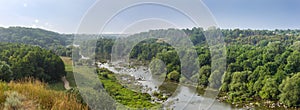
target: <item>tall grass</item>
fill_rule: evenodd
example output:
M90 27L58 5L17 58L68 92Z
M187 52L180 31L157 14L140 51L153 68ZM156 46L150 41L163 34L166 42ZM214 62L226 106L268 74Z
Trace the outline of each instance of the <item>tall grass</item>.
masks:
M1 82L0 83L0 109L4 109L4 104L7 100L8 96L3 93L11 91L16 92L21 95L25 97L27 101L34 102L35 106L33 106L37 109L58 110L83 110L81 109L87 110L88 108L87 106L77 102L76 96L74 94L70 94L60 91L51 90L47 89L47 85L37 80L31 79L32 78L27 78L27 79L20 81L15 82L13 81L9 83ZM23 104L25 103L26 104L24 101Z

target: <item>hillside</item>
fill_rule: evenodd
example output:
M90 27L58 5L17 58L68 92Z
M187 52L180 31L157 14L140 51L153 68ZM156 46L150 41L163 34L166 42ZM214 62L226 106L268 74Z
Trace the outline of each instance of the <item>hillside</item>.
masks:
M61 34L45 30L41 29L34 28L14 27L11 27L7 28L0 28L0 41L2 42L21 43L32 45L36 45L46 49L54 51L56 54L61 55L65 55L65 50L66 52L65 46L66 46L72 43L73 35L69 35Z

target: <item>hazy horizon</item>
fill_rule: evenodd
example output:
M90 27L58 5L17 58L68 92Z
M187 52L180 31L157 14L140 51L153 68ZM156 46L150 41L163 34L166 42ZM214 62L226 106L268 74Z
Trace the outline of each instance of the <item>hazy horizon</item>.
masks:
M300 21L299 23L300 15L300 1L294 0L283 1L281 0L242 0L244 1L236 0L221 1L217 0L201 0L204 5L208 8L214 17L216 22L221 29L237 29L235 28L243 29L264 30L287 29L300 29ZM1 4L0 9L0 26L3 27L18 26L25 27L40 28L60 33L71 34L76 32L81 21L84 16L93 5L102 0L76 0L74 1L68 0L56 2L47 0L43 1L35 0L11 0L9 1L0 1ZM145 13L137 16L146 17L151 15L151 12L156 12L157 17L168 12L162 7L138 7L137 9L130 11L133 13ZM179 24L180 29L193 27L181 17L175 14L169 19ZM120 24L128 23L133 20L131 16L121 16ZM121 31L118 27L107 31L104 33L120 33Z
M81 34L85 35L84 34L88 35L98 34L100 33L75 33L77 32L71 33L63 33L56 31L51 30L37 27L33 27L19 26L10 26L6 27L0 26L0 28L9 28L16 27L25 28L40 29L53 32L61 34ZM294 29L256 29L244 28L246 29L240 28L220 28L219 26L219 29L229 30L233 30L237 29L242 30L266 30L270 31L281 30L300 30L300 28ZM109 34L107 35L112 34L110 35L117 34L125 34L123 35L130 34L136 34L134 33L129 33L113 32L104 32L101 34ZM151 30L159 30L159 28L157 29L151 29L144 31L140 31L143 32L147 32ZM195 28L193 27L191 28L177 28L180 29L190 29ZM166 29L174 29L172 28L163 28ZM200 28L202 27L194 27L196 28ZM135 33L139 33L141 32L137 32ZM161 29L163 29L162 27Z

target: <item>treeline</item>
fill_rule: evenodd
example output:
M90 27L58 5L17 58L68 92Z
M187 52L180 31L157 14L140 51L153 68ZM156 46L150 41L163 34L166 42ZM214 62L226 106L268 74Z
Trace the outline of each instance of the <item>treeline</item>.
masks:
M75 43L79 43L78 44L82 43L81 41L92 39L96 37L100 37L99 35L95 35L91 34L92 35L86 34L62 34L37 28L14 27L13 27L5 28L0 27L0 42L19 43L38 46L44 48L53 52L57 55L62 56L66 56L71 57L72 55L72 49L77 47L73 46L75 36L77 38ZM101 35L101 37L111 39L122 36L122 35L115 34L117 35L110 34L106 35Z
M66 46L72 44L74 35L61 34L45 30L41 29L33 28L13 27L8 27L10 28L0 28L0 40L1 42L20 43L26 44L39 46L41 47L52 51L58 55L67 56L66 51L67 53L67 49Z
M37 46L31 46L23 44L1 43L0 44L0 80L8 81L13 80L17 80L22 79L26 77L32 77L38 79L42 81L50 82L54 82L60 80L62 76L66 75L63 61L60 59L61 58L50 51L43 49Z

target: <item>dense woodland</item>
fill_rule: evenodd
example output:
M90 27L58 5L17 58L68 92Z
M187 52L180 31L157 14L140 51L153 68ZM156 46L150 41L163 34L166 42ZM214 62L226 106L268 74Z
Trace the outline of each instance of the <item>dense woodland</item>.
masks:
M252 101L263 100L278 101L290 107L300 107L300 30L262 30L216 29L222 32L226 45L226 71L223 77L221 88L219 88L221 92L220 97L229 102L242 103L247 103ZM68 45L73 39L66 37L71 35L64 35L43 30L39 29L33 29L15 27L11 28L0 28L0 42L17 42L38 46L33 46L18 44L1 43L0 52L0 68L1 72L0 75L2 80L8 81L12 79L19 79L23 77L32 76L41 80L50 81L58 80L64 74L63 65L59 57L53 54L71 56L71 48L79 49L83 47L68 47ZM148 62L155 58L160 59L165 62L167 70L167 74L166 78L176 82L181 81L180 74L181 74L180 61L176 51L168 44L158 39L149 39L139 43L134 47L130 54L130 58ZM198 78L200 87L205 87L212 83L209 78L213 76L219 71L211 71L211 54L205 38L205 31L201 28L193 28L191 29L183 29L195 46L194 47L198 54L198 59L200 68L197 73L193 78ZM111 50L115 40L114 38L102 38L95 41L83 42L89 45L89 42L96 42L97 47L95 48L96 54L93 56L99 61L105 61L110 59ZM79 53L73 53L73 58L81 59ZM48 51L40 48L50 49ZM184 58L188 58L188 54Z
M65 70L64 65L60 57L49 51L41 48L37 46L31 46L22 44L0 43L0 75L1 80L8 81L13 80L17 80L22 79L26 77L32 77L43 81L50 82L54 82L60 80L62 76L65 76Z
M11 27L7 28L0 28L0 41L2 42L21 43L26 44L39 46L41 47L52 51L58 55L65 56L71 56L71 53L67 50L66 46L71 44L73 41L73 36L75 35L71 35L61 34L45 30L33 28L14 27Z

